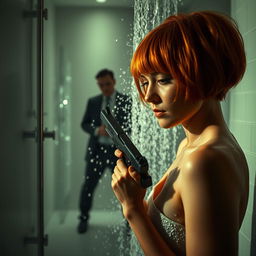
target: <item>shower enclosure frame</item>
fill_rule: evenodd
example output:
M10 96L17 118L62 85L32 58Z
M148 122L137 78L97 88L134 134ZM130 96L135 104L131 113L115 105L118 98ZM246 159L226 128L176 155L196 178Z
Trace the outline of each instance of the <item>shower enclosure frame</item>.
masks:
M37 5L38 10L37 11L37 140L38 168L37 187L38 191L37 192L37 207L38 213L37 217L38 227L38 256L44 256L44 246L47 242L47 238L44 234L44 164L43 160L44 158L43 131L43 127L44 123L43 116L43 34L44 12L45 12L44 7L44 0L38 0Z
M35 10L27 11L24 14L25 17L32 18L36 18L36 85L36 109L35 113L37 125L34 131L23 131L23 138L27 139L31 138L35 139L36 147L37 163L36 167L37 185L37 219L36 224L37 227L36 236L24 237L24 244L37 244L37 256L44 256L44 248L48 243L48 236L44 234L44 143L44 137L50 137L54 138L55 136L54 132L44 132L44 126L43 113L44 109L43 100L43 38L44 18L47 19L47 9L44 8L44 0L37 0Z
M38 256L44 256L44 248L48 243L48 236L45 232L44 224L44 138L50 138L55 139L55 131L50 131L46 128L44 129L44 71L43 69L44 65L44 20L48 20L48 9L44 7L44 0L38 0L37 3L37 67L37 130L36 134L37 146L37 184L37 225L38 229L37 234Z
M37 244L37 256L44 256L44 248L48 243L48 235L45 234L44 225L44 158L44 138L50 138L55 139L55 131L50 131L44 130L44 92L43 88L44 84L43 76L44 74L43 70L44 60L43 58L44 54L43 48L44 36L44 19L48 20L48 10L44 6L44 0L37 0L36 10L27 13L28 17L34 17L37 19L36 32L36 92L36 102L37 100L36 108L36 112L37 126L35 130L31 132L24 132L24 138L34 138L36 142L37 156L37 170L36 168L37 176L37 235L34 237L25 237L24 241L26 245L27 244Z

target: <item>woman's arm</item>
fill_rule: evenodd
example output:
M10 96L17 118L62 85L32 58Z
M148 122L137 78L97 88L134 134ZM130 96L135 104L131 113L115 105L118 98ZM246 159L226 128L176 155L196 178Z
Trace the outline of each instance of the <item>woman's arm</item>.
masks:
M143 251L146 256L173 256L175 255L168 246L151 221L147 213L147 207L144 198L146 190L140 186L140 177L138 173L134 171L131 167L127 168L122 160L118 160L112 176L112 187L115 194L122 206L124 216L128 221L140 244ZM116 154L117 157L121 157L122 153L117 149Z

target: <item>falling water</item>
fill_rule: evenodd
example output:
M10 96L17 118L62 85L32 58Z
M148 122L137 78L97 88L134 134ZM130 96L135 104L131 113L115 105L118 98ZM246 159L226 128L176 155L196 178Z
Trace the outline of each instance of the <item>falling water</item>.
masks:
M131 136L132 140L139 150L148 160L150 168L149 172L152 177L153 184L159 180L167 169L175 157L178 142L182 136L182 130L180 126L169 129L164 129L160 128L151 110L143 105L139 100L138 93L134 84L131 89L129 86L129 93L133 101L132 107L131 120L132 133ZM148 32L161 23L164 19L173 14L177 14L177 7L179 0L134 0L134 25L133 50L135 50L141 40ZM128 231L126 221L124 221L120 230L119 242L120 244L120 255L127 255L134 256L143 255L134 235ZM146 197L149 193L151 189L148 189Z
M151 110L143 105L139 100L138 93L134 84L132 78L128 79L129 68L120 67L119 76L123 88L123 92L132 98L132 111L127 111L127 119L131 121L130 126L132 131L131 136L132 141L138 148L142 155L146 157L149 163L149 172L152 177L153 184L157 182L162 176L174 159L178 143L182 136L182 130L179 126L171 129L164 129L160 128ZM127 55L130 56L144 36L151 30L158 25L167 17L173 14L177 13L177 7L179 0L134 0L134 22L132 32L128 35L127 42ZM111 245L114 241L110 241L111 237L117 237L116 245L119 244L119 256L139 256L143 254L134 235L129 228L125 218L123 221L119 224L110 223L106 231L98 230L94 236L94 240L98 241L104 249L104 255L111 255ZM111 204L112 210L120 212L121 208L117 199L112 199ZM130 127L123 127L126 132ZM151 192L149 187L146 197ZM118 38L114 40L118 44ZM97 161L97 155L95 159L91 159ZM97 248L92 248L96 252ZM129 107L126 104L125 108Z
M171 129L164 129L160 128L151 110L143 105L138 99L138 93L134 85L131 91L133 101L132 114L132 139L134 143L139 149L142 154L148 159L150 167L150 174L152 175L153 181L157 181L161 176L175 156L177 137L177 133L180 127L175 127ZM151 30L162 22L167 17L177 12L177 0L172 1L168 0L146 1L136 0L134 8L135 12L134 25L134 51L142 38Z

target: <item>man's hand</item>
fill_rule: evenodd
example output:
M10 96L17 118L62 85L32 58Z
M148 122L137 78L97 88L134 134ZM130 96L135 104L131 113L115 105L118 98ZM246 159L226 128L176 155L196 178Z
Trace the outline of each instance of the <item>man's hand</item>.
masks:
M108 136L108 135L105 129L105 125L101 125L98 130L98 135L101 136Z

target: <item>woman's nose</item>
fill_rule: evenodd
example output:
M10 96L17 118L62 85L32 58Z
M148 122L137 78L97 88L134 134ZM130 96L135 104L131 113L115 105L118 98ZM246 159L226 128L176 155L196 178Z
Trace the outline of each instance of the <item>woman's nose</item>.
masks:
M144 98L147 103L158 103L160 99L160 98L155 89L154 86L148 86L147 90L146 88L145 96Z

